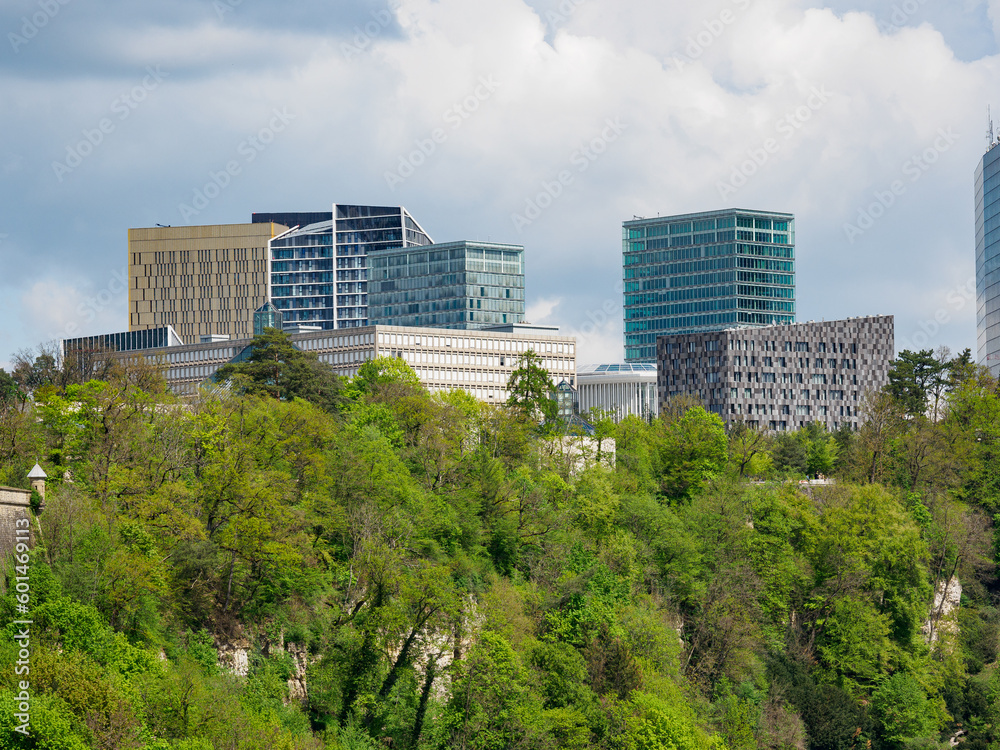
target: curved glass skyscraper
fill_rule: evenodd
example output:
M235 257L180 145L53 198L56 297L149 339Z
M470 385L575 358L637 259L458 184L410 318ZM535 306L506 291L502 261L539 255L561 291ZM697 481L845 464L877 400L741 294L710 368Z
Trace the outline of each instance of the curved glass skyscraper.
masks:
M399 249L432 244L431 239L403 207L356 206L336 204L326 220L298 227L270 241L270 296L272 304L280 311L285 325L305 325L328 329L369 326L368 303L368 254L377 250ZM295 221L299 214L280 214L285 221ZM321 218L322 214L300 214L310 219ZM270 218L279 214L258 214L253 218Z
M994 140L977 168L975 175L976 203L976 270L977 292L977 347L979 363L988 367L994 376L1000 377L1000 148Z

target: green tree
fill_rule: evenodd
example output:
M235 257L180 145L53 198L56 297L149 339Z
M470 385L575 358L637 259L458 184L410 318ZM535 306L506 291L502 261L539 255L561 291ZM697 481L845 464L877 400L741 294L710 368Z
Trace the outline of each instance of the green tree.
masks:
M812 422L804 431L808 442L806 468L807 473L812 476L816 476L820 474L829 475L833 470L837 457L838 446L834 436L829 434L824 423Z
M661 452L662 467L661 490L667 497L676 499L689 498L703 488L708 481L724 469L727 459L728 446L724 426L719 415L707 412L700 406L689 409L677 420L664 425Z
M926 414L928 402L928 395L936 378L944 371L945 365L936 359L932 350L922 350L916 353L905 349L890 364L886 389L908 414L915 416Z
M543 422L548 423L555 419L558 409L557 402L550 397L553 388L549 372L540 365L541 358L531 349L518 356L515 369L511 373L508 379L507 389L509 393L507 404L525 418L538 423Z
M444 733L440 748L466 748L470 750L499 750L544 747L544 728L539 697L532 689L530 675L508 642L496 633L484 631L454 677L454 687L442 718Z
M941 717L933 702L929 700L925 692L913 677L903 672L895 674L880 685L872 695L872 713L880 725L883 739L889 748L903 748L905 739L929 737L936 734Z
M767 471L771 465L771 457L770 453L771 441L766 432L761 428L755 425L749 425L741 419L733 422L730 426L728 435L729 455L729 463L733 470L739 477L754 476L759 476Z
M259 394L282 400L305 399L328 411L334 411L341 405L343 398L343 385L341 379L313 353L299 350L288 335L277 329L268 328L251 342L249 356L245 361L226 364L217 370L216 377L217 382L232 381L252 394Z
M780 432L775 439L775 447L773 455L774 464L778 470L795 475L802 476L808 472L808 460L809 446L803 435L798 431L793 432Z
M949 361L947 367L947 384L946 391L950 393L957 389L960 385L974 376L977 367L970 348L966 348L960 354Z

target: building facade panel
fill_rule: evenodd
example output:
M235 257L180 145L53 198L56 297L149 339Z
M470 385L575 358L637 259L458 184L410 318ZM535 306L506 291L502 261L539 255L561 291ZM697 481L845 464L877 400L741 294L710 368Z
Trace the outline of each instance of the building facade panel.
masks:
M975 175L976 225L977 336L977 357L979 363L988 367L994 376L1000 377L1000 149L994 141L978 166Z
M696 395L709 411L719 414L726 423L738 420L770 430L792 430L819 421L832 431L844 425L856 429L862 418L860 408L868 391L877 391L887 383L889 366L894 354L894 316L873 316L841 320L746 328L664 337L657 339L657 387L661 409L669 399L686 394Z
M180 227L161 227L130 229L128 233L129 329L134 331L172 326L185 341L195 341L205 335L227 335L233 338L246 337L252 334L252 312L267 299L268 242L276 234L285 230L282 226L270 223L247 224Z
M370 253L368 291L369 319L372 324L417 327L434 327L476 329L511 323L522 323L524 318L524 263L522 246L479 242L460 241L413 248L380 250Z
M654 362L657 336L721 330L732 327L790 323L795 321L795 228L792 214L738 209L725 210L652 218L637 218L623 223L623 262L625 357L627 362Z
M270 244L270 299L288 325L308 325L330 330L368 326L368 255L378 250L405 248L433 244L431 239L403 207L354 206L334 204L330 220L301 227L274 239Z

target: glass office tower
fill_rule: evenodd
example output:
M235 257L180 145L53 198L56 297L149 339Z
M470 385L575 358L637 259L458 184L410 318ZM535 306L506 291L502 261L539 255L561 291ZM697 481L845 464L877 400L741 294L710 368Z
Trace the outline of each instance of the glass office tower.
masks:
M477 329L508 323L521 323L524 319L524 270L522 246L480 242L460 241L415 248L373 250L368 256L369 268L368 297L370 323L376 325Z
M652 218L637 218L623 223L623 262L625 357L628 362L655 362L657 336L720 330L734 327L792 323L795 319L794 252L794 219L793 214L737 209Z
M975 175L976 215L976 274L977 296L977 350L979 363L988 367L994 376L1000 377L1000 149L994 139L977 168Z
M431 244L432 240L403 207L348 206L334 204L331 219L293 229L270 241L270 300L281 313L284 325L312 325L326 330L368 326L368 254L376 250L397 249Z

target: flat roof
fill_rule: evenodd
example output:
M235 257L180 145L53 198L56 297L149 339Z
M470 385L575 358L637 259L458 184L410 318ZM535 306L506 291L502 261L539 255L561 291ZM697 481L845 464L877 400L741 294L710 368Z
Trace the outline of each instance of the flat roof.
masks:
M627 225L655 221L679 221L691 219L705 218L729 215L736 213L744 213L753 215L794 219L794 215L786 212L739 208L728 208L701 212L672 215L660 215L653 217L635 217L630 220L623 221L623 225Z

